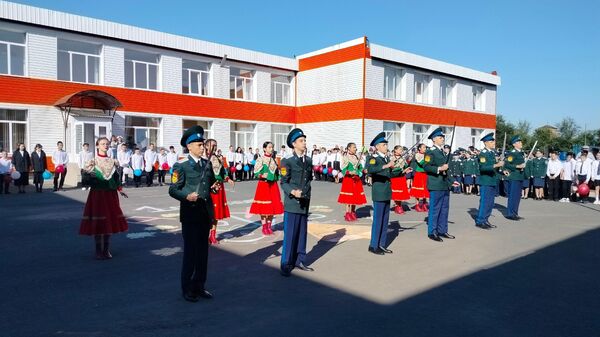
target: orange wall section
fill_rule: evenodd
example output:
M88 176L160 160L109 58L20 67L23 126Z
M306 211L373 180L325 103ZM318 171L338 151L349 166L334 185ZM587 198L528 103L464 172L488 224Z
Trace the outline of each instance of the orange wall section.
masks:
M58 100L64 96L85 90L102 90L116 97L123 105L118 111L127 111L174 115L194 116L285 123L293 124L295 116L295 107L290 106L249 102L215 98L123 88L110 87L95 85L49 80L35 79L0 75L0 102L52 106Z

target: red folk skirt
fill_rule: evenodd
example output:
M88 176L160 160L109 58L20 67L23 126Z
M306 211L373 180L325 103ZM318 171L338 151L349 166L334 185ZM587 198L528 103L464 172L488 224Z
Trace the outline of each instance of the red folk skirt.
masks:
M343 178L341 190L338 199L338 203L353 205L362 205L367 203L366 198L362 184L361 179L357 176L351 176L347 175Z
M230 217L230 213L226 198L225 189L222 185L216 193L210 193L214 208L214 212L215 220L221 220Z
M128 225L120 207L118 192L115 190L97 190L91 189L88 196L80 226L79 234L84 235L100 235L113 234L126 231L128 230Z
M407 185L407 181L406 176L397 177L391 178L392 200L396 201L409 200L410 196L409 191Z
M429 192L427 188L427 174L423 172L415 172L412 185L410 192L410 196L417 198L430 198Z
M277 182L271 182L263 180L259 180L257 186L253 202L248 213L262 215L275 215L284 213L284 208L281 199L280 191Z

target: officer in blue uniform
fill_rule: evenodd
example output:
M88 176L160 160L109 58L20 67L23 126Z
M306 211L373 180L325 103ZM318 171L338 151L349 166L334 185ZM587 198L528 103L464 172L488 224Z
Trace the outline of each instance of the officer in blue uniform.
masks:
M432 240L442 242L442 238L453 239L456 237L448 233L448 224L450 188L451 185L447 171L449 167L448 162L448 156L444 153L443 148L445 140L445 136L442 129L439 127L430 134L428 138L432 140L434 144L426 153L424 159L424 168L428 176L427 187L430 193L430 206L428 216L428 237Z
M281 179L281 187L284 193L284 236L281 260L281 274L286 277L291 275L291 271L295 268L305 271L313 271L314 269L305 265L307 233L307 223L311 194L311 182L313 178L312 171L312 163L311 158L305 155L306 147L306 137L301 129L295 128L288 134L287 141L287 145L293 149L293 156L283 159L282 158L280 171Z
M525 159L525 154L522 150L522 141L519 135L511 137L511 143L514 149L507 153L505 162L504 171L505 179L508 183L507 197L508 197L506 218L512 220L524 219L518 215L519 208L521 197L521 191L525 177L524 174L524 170L526 166Z
M390 203L392 194L390 178L399 176L401 171L391 171L395 164L395 162L389 160L387 156L388 150L388 142L386 138L385 132L380 132L372 141L369 145L376 148L376 152L367 158L366 165L367 172L371 176L372 180L373 219L370 244L368 251L377 255L390 254L394 252L386 248L387 242L387 232L389 223Z
M204 129L197 125L186 130L181 138L180 145L190 150L187 158L174 164L169 191L170 196L180 201L180 219L182 226L182 234L184 243L183 256L183 263L181 275L181 284L184 300L197 303L200 297L210 299L212 295L204 287L207 276L208 246L208 236L214 217L213 203L210 195L211 191L216 192L220 187L214 175L210 161L202 158L204 151Z
M494 133L489 133L480 140L485 144L485 148L480 153L478 157L480 176L480 196L479 209L475 221L475 225L479 228L488 230L497 227L489 222L489 218L492 212L494 205L494 200L497 195L499 176L498 170L503 166L504 162L497 160L495 149L495 142Z

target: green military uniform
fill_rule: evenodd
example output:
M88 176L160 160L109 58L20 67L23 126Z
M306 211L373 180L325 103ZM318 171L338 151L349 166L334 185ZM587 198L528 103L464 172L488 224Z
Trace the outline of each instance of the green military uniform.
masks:
M480 153L478 157L480 177L480 186L492 186L496 187L498 183L499 177L498 170L493 167L497 162L496 156L494 152L487 149L483 149Z
M198 297L211 298L211 294L204 289L207 271L208 249L208 235L214 219L214 212L213 203L210 195L212 185L217 181L210 161L188 155L188 157L174 164L169 195L180 201L180 220L182 224L182 234L184 242L183 263L181 277L181 285L184 299L193 302L197 301ZM195 126L185 131L180 143L184 147L194 142L203 142L203 127ZM197 201L187 201L187 196L194 192L198 194Z
M305 271L310 271L314 270L304 264L306 256L307 226L311 194L311 182L313 178L312 171L312 163L311 158L305 155L298 156L294 149L293 156L282 160L280 172L281 178L281 187L284 193L284 234L282 252L280 266L282 275L288 277L294 268L298 268ZM295 143L299 138L307 138L301 129L295 128L288 135L286 143L290 148L295 149ZM302 194L298 198L291 193L295 190L300 190Z
M525 177L524 173L524 169L517 168L518 165L525 163L525 155L523 151L519 151L515 149L513 149L506 155L504 169L508 171L509 175L505 178L510 181L515 180L522 181Z
M382 166L389 163L389 158L381 154L377 153L367 157L366 166L367 172L372 178L372 200L380 202L390 202L392 193L391 188L391 183L390 179L393 177L397 177L401 175L402 170L392 170L392 168L383 169Z
M424 169L428 176L427 187L429 191L447 191L451 184L448 178L448 175L443 172L438 172L438 167L439 167L447 163L447 155L443 151L443 150L434 146L429 150L425 153L424 162Z
M449 210L450 190L451 182L447 171L439 171L439 168L449 163L448 156L442 149L435 145L425 153L424 160L424 169L427 175L427 186L430 196L430 206L428 212L428 237L435 241L442 242L442 237L454 240L454 236L448 233L448 222ZM434 143L442 137L445 138L443 131L439 126L428 136Z

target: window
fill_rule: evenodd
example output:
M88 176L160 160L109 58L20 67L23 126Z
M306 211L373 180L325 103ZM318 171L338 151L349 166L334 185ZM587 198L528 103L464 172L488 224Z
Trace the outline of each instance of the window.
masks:
M390 67L384 67L384 98L398 100L404 100L405 98L403 84L403 80L404 70Z
M479 148L482 146L479 146L481 142L480 139L481 139L481 135L483 132L483 130L481 129L472 129L471 132L471 146L474 146L475 148Z
M194 120L184 119L182 122L183 132L191 127L198 125L202 127L204 130L204 138L207 139L214 138L213 136L212 125L212 121L198 120Z
M415 102L420 103L431 104L430 99L429 88L430 76L418 73L415 73Z
M404 125L403 123L392 122L388 122L384 121L383 124L383 129L389 142L391 150L396 145L402 145L402 129Z
M242 149L246 149L250 147L256 147L255 130L255 124L237 123L231 123L231 140L230 144L234 147L234 151L237 147L241 147Z
M453 132L453 127L447 126L441 126L443 132L445 136L445 144L451 145L450 144L452 140Z
M159 118L152 118L133 116L125 116L125 133L126 143L131 144L135 144L135 146L139 147L141 151L144 151L149 145L151 143L157 144L158 139L158 135L161 119Z
M235 68L230 68L230 98L234 99L249 100L253 100L253 78L254 74L253 71L246 70Z
M484 100L484 88L480 86L473 86L473 110L482 111L484 110L484 105L485 107Z
M158 89L158 68L159 56L154 54L130 50L125 50L125 87L132 88L156 90Z
M290 105L290 87L291 77L287 76L272 74L271 77L272 84L271 97L271 102L277 104L283 104Z
M440 106L455 107L455 81L453 80L442 78L440 84Z
M414 124L413 127L413 144L421 143L425 143L427 139L427 135L426 134L430 126L426 125Z
M27 146L26 138L27 126L27 111L23 110L0 109L0 151L4 150L10 153L10 152L14 151L19 143L23 143Z
M276 151L281 148L282 145L286 145L287 137L292 128L291 126L287 125L283 125L273 124L271 127L272 137L272 141L274 145L274 148Z
M84 42L58 39L58 54L57 58L58 62L58 80L86 83L99 83L100 65L100 58L101 46Z
M209 89L210 85L209 80L210 76L210 64L208 63L188 60L183 60L182 81L182 92L186 94L192 94L205 96L209 96Z
M0 30L0 74L18 75L23 76L25 75L25 33L20 33Z

